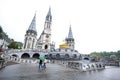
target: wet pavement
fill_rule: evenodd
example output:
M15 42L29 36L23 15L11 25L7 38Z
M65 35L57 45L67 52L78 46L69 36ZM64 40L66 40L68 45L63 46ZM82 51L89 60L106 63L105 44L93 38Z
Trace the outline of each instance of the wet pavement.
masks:
M70 71L71 70L67 69L63 66L57 64L47 63L47 67L44 71L44 69L40 69L38 68L38 64L19 64L11 65L6 67L1 70L0 71L0 80L55 80L57 77L57 80L61 80L61 77L58 76L63 75L62 73L68 70Z
M119 76L120 72L120 67L115 67L109 68L102 70L98 70L85 72L81 72L77 70L68 68L62 65L53 63L47 63L47 67L44 71L44 69L40 69L39 71L38 64L19 64L11 65L6 67L1 70L0 71L0 80L120 80L119 78L120 78Z

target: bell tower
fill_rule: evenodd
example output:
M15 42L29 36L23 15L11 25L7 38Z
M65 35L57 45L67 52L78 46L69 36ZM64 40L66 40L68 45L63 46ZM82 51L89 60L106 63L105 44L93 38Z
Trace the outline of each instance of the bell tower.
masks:
M51 9L50 7L46 17L44 27L44 29L37 42L37 48L39 49L43 49L47 50L50 49L51 41L51 26L52 20Z
M68 36L66 39L66 42L69 46L69 48L74 50L75 44L75 42L73 41L75 41L73 37L71 26L70 24L70 26Z

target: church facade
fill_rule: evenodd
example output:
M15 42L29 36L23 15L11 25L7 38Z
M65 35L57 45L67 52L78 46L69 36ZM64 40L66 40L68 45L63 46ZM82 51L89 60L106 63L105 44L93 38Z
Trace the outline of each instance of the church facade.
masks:
M46 50L47 51L54 47L54 44L51 43L51 25L52 21L51 8L49 8L49 10L46 16L45 22L44 25L44 29L41 34L39 38L37 40L37 36L36 23L36 14L35 14L31 23L27 31L26 31L23 47L23 49L28 49L32 50L33 49Z
M51 42L51 29L52 21L51 8L49 8L48 12L45 19L44 28L38 39L37 38L38 33L37 35L36 24L36 13L34 16L28 28L28 30L26 30L26 32L23 45L23 49L15 51L14 49L12 52L12 50L7 53L11 53L9 55L13 57L17 57L18 59L23 58L28 58L26 59L32 58L36 58L38 59L40 55L44 55L47 57L45 58L52 59L61 59L59 60L63 59L65 60L69 59L73 59L75 60L77 59L81 59L81 54L76 50L75 49L75 38L74 40L72 31L71 26L71 24L69 29L68 36L66 38L64 43L59 46L59 48L55 49L55 43L53 42Z
M37 41L36 47L38 48L36 49L46 50L50 50L51 46L51 25L52 21L51 8L49 8L48 14L47 14L44 25L44 29L39 38Z
M29 27L27 31L26 31L23 47L23 49L29 50L33 50L36 49L42 51L43 50L48 52L54 49L55 49L55 45L53 41L53 43L51 43L51 29L52 21L51 8L49 8L49 10L47 14L45 19L44 28L41 34L37 40L37 36L36 23L36 14L35 14ZM68 36L65 40L65 42L69 47L70 49L74 50L75 43L72 32L71 25L70 26Z

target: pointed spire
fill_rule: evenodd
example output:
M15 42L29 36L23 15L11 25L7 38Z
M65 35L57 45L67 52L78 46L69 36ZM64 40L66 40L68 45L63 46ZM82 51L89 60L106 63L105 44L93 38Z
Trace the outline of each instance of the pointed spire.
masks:
M71 24L69 30L68 38L73 38L72 30L71 29Z
M47 15L51 16L51 7L49 7L49 10Z
M51 9L51 7L49 7L49 10L46 17L46 20L51 22L52 20Z
M30 25L28 30L31 30L36 31L36 12L35 14Z

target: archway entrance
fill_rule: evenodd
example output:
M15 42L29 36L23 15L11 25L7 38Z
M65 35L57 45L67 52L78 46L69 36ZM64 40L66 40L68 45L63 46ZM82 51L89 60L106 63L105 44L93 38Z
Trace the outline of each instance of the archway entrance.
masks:
M27 53L23 53L25 54L22 54L21 58L30 58L30 55Z
M65 59L69 59L69 54L65 54Z
M60 59L60 54L56 54L56 59Z
M46 46L43 48L48 49L48 45L44 45Z
M34 58L39 59L39 55L40 54L36 53L31 57Z
M89 60L89 58L87 57L85 57L84 60Z

